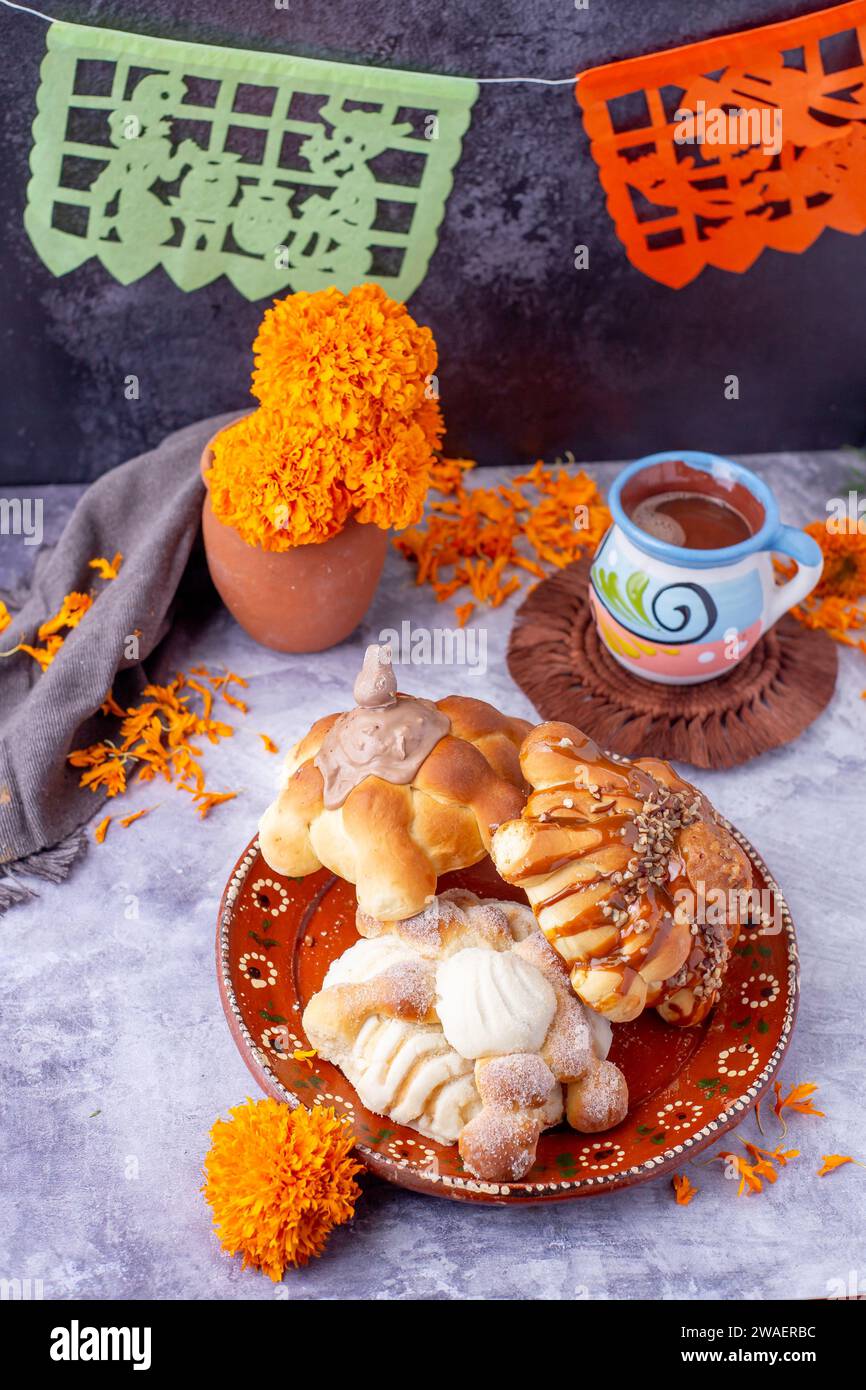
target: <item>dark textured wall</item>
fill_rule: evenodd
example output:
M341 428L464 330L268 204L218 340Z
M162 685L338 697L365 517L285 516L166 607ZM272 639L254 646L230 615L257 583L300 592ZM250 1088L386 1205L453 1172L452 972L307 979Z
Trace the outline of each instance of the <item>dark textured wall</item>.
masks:
M665 447L700 447L730 452L860 443L866 431L864 324L866 320L866 239L828 232L803 256L766 252L746 276L707 270L685 290L671 291L634 271L614 235L571 88L482 87L435 256L410 308L435 331L441 354L440 380L451 451L515 463L571 448L581 458L621 457ZM246 403L251 342L263 306L243 300L224 279L189 295L177 290L160 268L126 288L94 262L56 280L37 259L22 226L31 122L45 35L41 21L0 9L3 76L0 158L3 164L2 393L0 481L91 478L186 422ZM292 0L286 11L266 0L43 1L58 18L192 40L475 76L520 73L560 77L580 68L825 7L813 0L592 0L584 11L563 0ZM141 378L141 400L125 401L122 380L131 371ZM722 381L729 372L740 376L740 401L725 401ZM591 270L573 270L573 246L591 247Z

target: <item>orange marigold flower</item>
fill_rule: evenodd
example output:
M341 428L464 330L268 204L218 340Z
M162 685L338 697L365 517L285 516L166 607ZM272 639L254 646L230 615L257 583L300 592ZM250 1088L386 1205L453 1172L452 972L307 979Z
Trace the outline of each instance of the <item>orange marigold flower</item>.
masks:
M124 556L118 551L110 561L104 557L99 557L92 559L88 562L89 567L97 571L103 580L113 580L117 578Z
M804 528L818 543L824 556L824 570L813 594L818 598L831 596L854 600L866 594L866 530L854 529L830 529L826 520L812 522Z
M339 442L316 430L303 431L280 411L260 409L222 431L213 442L213 464L207 475L211 504L218 520L235 529L248 544L270 551L285 551L299 544L324 543L343 528L351 512L350 496L340 476Z
M1 599L0 602L0 632L3 632L12 623L12 618L6 605Z
M688 1205L698 1193L699 1189L693 1186L687 1175L675 1174L672 1179L672 1183L675 1193L675 1200L678 1205Z
M400 530L417 522L421 517L429 483L429 474L432 457L430 440L421 424L416 420L407 423L400 421L381 428L376 436L367 442L364 448L356 447L345 463L345 482L359 523Z
M383 415L408 417L434 395L431 379L437 364L437 353L431 330L417 325L404 305L390 299L378 284L357 286L345 295L334 287L312 293L300 292L278 301L265 313L253 349L256 358L251 390L263 405L289 412L295 420L315 424L344 438L374 432Z
M363 524L400 529L420 519L434 457L445 430L433 375L437 359L433 336L376 285L364 285L343 294L335 289L296 294L275 303L265 315L255 345L253 392L261 402L259 410L220 433L213 445L213 464L207 475L213 512L222 523L234 527L248 544L278 553L302 544L320 544L338 533L353 515Z
M59 632L63 628L72 629L78 626L82 619L93 605L93 599L88 595L73 591L65 596L60 609L54 617L47 620L39 627L37 636L43 641L48 637Z
M211 1131L211 1146L204 1163L206 1181L201 1190L212 1210L212 1221L221 1244L231 1255L242 1254L244 1268L253 1265L278 1283L287 1266L299 1267L321 1253L332 1228L351 1219L360 1189L354 1178L363 1166L350 1156L355 1137L348 1126L338 1118L332 1108L293 1109L271 1098L247 1102L230 1110L231 1120L217 1120Z

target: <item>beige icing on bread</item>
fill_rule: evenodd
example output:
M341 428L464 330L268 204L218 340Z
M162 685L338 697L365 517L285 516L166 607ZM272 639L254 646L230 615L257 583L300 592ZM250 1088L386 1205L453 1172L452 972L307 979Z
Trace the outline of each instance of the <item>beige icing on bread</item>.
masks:
M341 807L351 791L365 778L374 776L394 785L405 785L411 782L435 746L449 732L450 722L431 701L398 694L388 648L372 645L367 648L362 669L354 685L356 708L339 717L328 732L314 760L323 778L323 805L329 811Z

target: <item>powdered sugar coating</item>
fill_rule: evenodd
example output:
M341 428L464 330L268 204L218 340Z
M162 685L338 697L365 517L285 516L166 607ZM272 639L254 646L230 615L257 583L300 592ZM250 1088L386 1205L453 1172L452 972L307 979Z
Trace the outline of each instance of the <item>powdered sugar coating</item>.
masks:
M321 991L311 999L303 1018L307 1034L321 1056L341 1067L366 1107L441 1143L458 1142L466 1170L485 1181L516 1181L532 1166L540 1132L562 1120L564 1082L570 1123L590 1133L623 1117L627 1102L625 1083L617 1068L602 1059L609 1043L590 1023L583 1005L572 992L564 963L538 930L530 910L520 904L479 899L466 890L450 890L432 901L424 911L404 921L386 922L358 913L361 938L330 966Z

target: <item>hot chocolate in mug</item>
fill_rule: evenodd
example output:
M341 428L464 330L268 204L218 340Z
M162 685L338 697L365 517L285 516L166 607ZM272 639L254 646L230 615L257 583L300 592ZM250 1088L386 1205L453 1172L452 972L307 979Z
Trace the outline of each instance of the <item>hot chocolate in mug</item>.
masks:
M631 464L616 478L607 501L614 519L594 558L591 574L590 600L600 636L611 655L632 674L666 684L694 684L726 675L782 615L808 595L820 579L824 560L819 545L804 531L781 523L776 499L767 484L744 466L709 453L684 451L649 455ZM788 582L777 584L773 553L794 559L798 570Z

